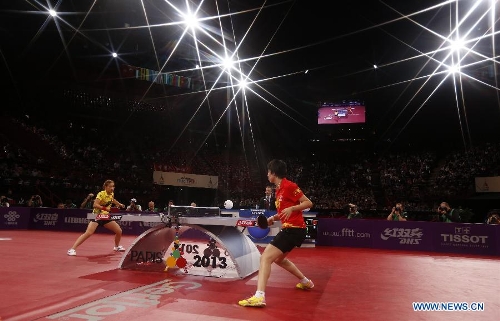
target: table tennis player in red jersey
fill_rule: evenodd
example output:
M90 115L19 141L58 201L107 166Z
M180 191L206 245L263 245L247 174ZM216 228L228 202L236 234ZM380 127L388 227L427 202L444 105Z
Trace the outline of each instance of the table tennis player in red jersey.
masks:
M277 186L276 191L276 202L277 214L268 218L269 225L273 225L274 221L280 220L282 224L282 228L279 232L267 246L261 255L258 276L257 290L252 297L239 301L239 305L247 307L262 307L266 306L265 293L266 286L271 272L271 265L273 262L286 270L299 279L299 283L296 285L296 289L307 290L313 289L314 285L291 261L286 258L287 254L295 247L300 247L306 237L306 227L302 212L304 210L312 207L312 202L306 197L297 184L286 179L287 171L287 166L284 161L275 159L269 162L267 166L268 171L267 175L269 182L273 183Z

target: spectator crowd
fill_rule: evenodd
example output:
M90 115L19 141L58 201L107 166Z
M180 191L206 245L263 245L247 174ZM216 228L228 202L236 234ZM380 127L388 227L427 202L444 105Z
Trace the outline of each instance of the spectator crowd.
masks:
M135 199L138 203L146 205L153 200L162 207L169 200L177 196L164 193L161 189L167 187L154 185L152 181L152 170L158 170L218 176L218 188L208 206L221 206L226 199L231 199L237 208L252 208L259 203L267 184L265 166L268 160L261 160L238 147L230 146L216 146L209 141L201 147L192 145L192 136L184 137L173 147L172 140L165 139L162 126L137 125L137 129L120 130L120 135L109 136L105 127L94 126L78 119L67 119L63 122L57 122L38 116L24 115L3 120L6 129L0 137L1 150L0 159L1 193L11 206L28 206L34 195L41 195L44 206L74 206L81 203L91 193L96 193L104 180L111 178L116 181L118 193L125 199ZM352 202L361 210L390 210L396 202L403 202L408 210L419 210L432 208L443 200L451 201L466 198L475 193L474 178L478 176L500 176L500 143L483 143L468 150L452 150L440 155L435 151L394 152L378 155L360 151L330 155L323 157L288 155L278 155L288 163L290 179L302 187L313 203L315 209L341 209ZM196 200L184 193L186 205Z

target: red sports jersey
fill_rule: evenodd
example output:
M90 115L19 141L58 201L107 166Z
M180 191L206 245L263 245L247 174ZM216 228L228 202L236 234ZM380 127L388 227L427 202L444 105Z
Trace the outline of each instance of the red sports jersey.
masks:
M283 228L288 228L292 227L297 228L306 228L305 222L301 211L296 211L292 212L288 219L286 220L284 215L280 214L282 210L289 207L300 204L299 199L302 197L303 193L299 187L295 183L283 178L278 189L276 189L276 204L277 212L280 218Z

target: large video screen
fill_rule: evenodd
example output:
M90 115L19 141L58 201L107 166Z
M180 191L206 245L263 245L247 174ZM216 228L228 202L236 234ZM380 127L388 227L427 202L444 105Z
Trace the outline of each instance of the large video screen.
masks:
M347 124L364 123L366 122L365 107L363 103L357 102L345 102L339 103L325 102L321 102L318 109L318 125L339 124Z

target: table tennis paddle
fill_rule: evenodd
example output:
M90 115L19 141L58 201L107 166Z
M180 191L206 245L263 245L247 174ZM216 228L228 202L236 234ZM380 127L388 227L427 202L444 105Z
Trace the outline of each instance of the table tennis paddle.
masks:
M257 218L257 226L263 229L266 229L268 226L268 218L263 214L259 214Z

